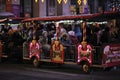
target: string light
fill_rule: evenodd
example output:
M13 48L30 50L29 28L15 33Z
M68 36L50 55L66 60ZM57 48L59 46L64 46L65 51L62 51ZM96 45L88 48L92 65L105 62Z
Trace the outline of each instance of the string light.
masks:
M84 6L85 5L87 4L87 0L82 1L84 2Z
M65 5L67 2L67 0L64 0Z
M76 2L80 5L82 1L80 0L79 0Z
M63 0L57 0L58 2L59 5L62 1Z
M35 0L36 4L38 1L39 0Z
M42 3L44 3L44 0L41 0Z

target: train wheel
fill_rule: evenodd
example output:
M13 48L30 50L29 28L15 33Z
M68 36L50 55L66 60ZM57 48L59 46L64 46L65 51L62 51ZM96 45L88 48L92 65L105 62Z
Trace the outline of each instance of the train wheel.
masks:
M35 58L34 57L33 62L34 67L39 67L39 62L37 58Z
M90 67L88 63L84 63L82 66L82 69L84 73L90 73Z

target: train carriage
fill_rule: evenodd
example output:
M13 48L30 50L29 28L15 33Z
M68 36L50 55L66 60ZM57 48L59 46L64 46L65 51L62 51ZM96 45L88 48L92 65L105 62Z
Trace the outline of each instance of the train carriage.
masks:
M83 70L85 73L89 73L92 67L100 67L105 69L108 68L120 65L120 41L119 43L120 38L118 35L120 31L119 30L119 25L116 25L116 23L119 24L119 20L120 14L117 12L102 12L104 13L88 14L83 15L65 16L46 17L44 18L31 18L25 19L22 21L24 29L24 36L27 36L20 50L22 53L23 60L28 60L32 61L35 67L37 67L39 66L41 62L48 62L58 64L64 64L81 65ZM81 31L82 35L77 37L75 36L75 32L72 30L70 30L74 28L70 25L73 25L75 29L77 26L81 26ZM99 30L95 27L90 28L93 24L91 26L91 22L95 24L93 25L98 27L101 23L102 24L101 28ZM114 38L109 37L107 32L106 34L105 31L109 31L112 30L114 31L111 31L112 35L114 35ZM65 27L68 33L69 34L60 34L66 32L65 30L62 30L64 32L61 32L63 25L68 26L66 27ZM109 28L104 26L106 26L106 23L111 24L110 26L112 26L111 29L107 29ZM28 27L29 31L25 31ZM66 37L67 41L63 41ZM38 28L35 28L39 26L39 30ZM66 44L63 42L67 42ZM102 35L101 33L102 31Z
M33 45L29 45L33 43L32 42L28 43L25 43L23 46L23 59L32 60L35 66L38 66L39 62L46 61L44 62L49 62L63 64L82 65L83 71L89 74L91 67L100 67L106 69L106 68L120 65L120 60L119 62L120 54L120 40L117 36L117 41L116 39L114 44L114 41L107 43L109 42L101 43L97 43L97 41L94 41L93 37L94 35L90 37L87 34L87 29L86 25L90 24L90 22L100 22L104 24L104 21L106 21L106 22L114 19L115 21L109 23L115 23L113 28L117 28L115 26L120 16L120 14L116 12L105 12L103 13L91 14L85 15L67 16L45 17L47 18L31 18L23 20L23 23L29 22L40 21L46 24L45 22L52 22L56 24L55 27L56 31L55 34L56 34L55 38L49 45L47 44L41 44L39 40L37 41L36 42L36 46L33 46L38 49L37 53L33 51L32 56L31 53L31 48L29 48ZM79 20L84 20L82 23L82 41L78 43L73 45L73 44L65 46L66 45L62 44L59 38L59 24L57 24L63 20L65 21L69 20L73 20L75 23L75 21L82 22ZM89 41L91 37L92 39L93 40ZM39 37L42 39L43 37L44 36ZM103 31L104 31L104 29L100 29ZM44 50L43 47L43 46L45 46ZM27 53L27 56L24 55ZM100 37L95 37L98 38ZM24 46L26 45L27 47ZM88 41L87 39L88 37ZM109 39L111 39L110 37ZM74 42L76 42L75 40Z
M18 26L21 21L22 20L26 18L18 17L7 17L9 18L2 19L0 22L1 27L0 30L1 28L0 35L0 55L1 59L5 58L9 59L13 59L20 60L22 59L22 50L23 38L18 34L16 30L17 30Z

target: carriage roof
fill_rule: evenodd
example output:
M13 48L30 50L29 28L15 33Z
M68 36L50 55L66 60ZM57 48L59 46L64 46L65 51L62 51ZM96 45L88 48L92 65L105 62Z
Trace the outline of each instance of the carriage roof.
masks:
M5 18L0 20L0 23L8 23L15 24L19 23L26 18L22 17L8 17L10 18Z
M87 20L88 22L92 22L99 21L97 22L102 21L104 21L114 19L116 19L120 17L120 13L116 12L104 12L102 13L88 14L75 15L61 16L54 16L39 18L41 17L29 18L22 20L22 22L26 22L35 21L54 21L67 20Z

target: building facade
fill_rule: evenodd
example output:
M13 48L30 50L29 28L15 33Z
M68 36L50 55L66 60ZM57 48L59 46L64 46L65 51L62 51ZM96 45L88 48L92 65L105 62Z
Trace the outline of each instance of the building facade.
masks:
M51 16L68 15L73 15L86 14L90 14L106 11L111 11L114 6L117 5L115 6L120 6L120 3L116 0L0 0L0 12L10 12L14 14L16 15L14 16L29 17L42 17Z
M0 12L10 12L14 14L16 16L20 16L20 0L0 0Z

